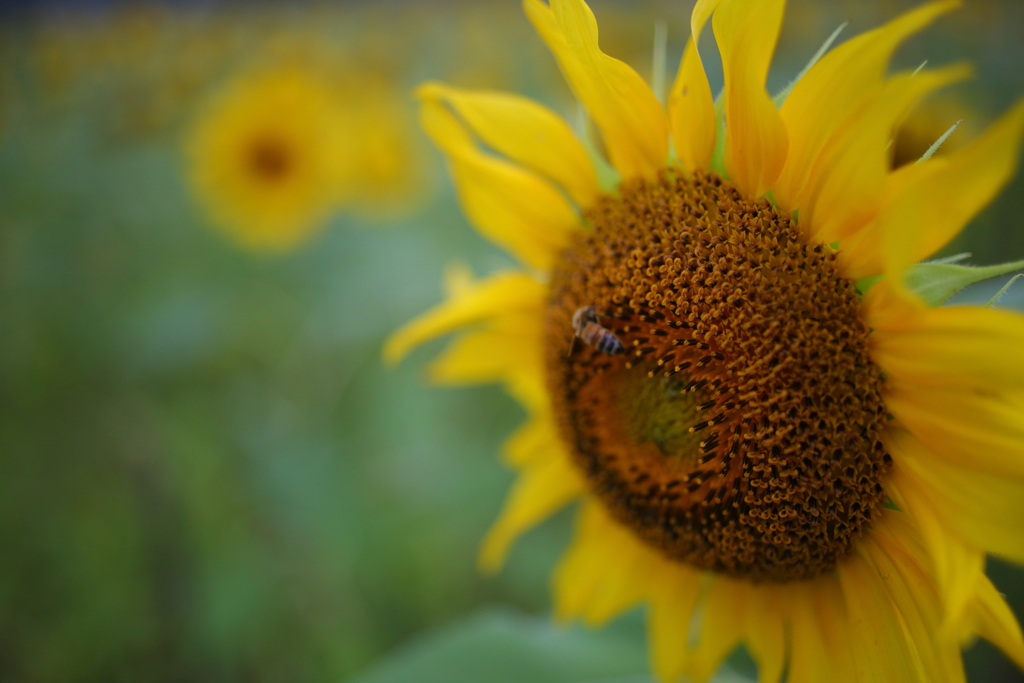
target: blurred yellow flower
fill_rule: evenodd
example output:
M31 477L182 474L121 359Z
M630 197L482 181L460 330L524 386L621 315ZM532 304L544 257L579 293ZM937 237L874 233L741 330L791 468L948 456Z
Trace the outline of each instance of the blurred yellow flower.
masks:
M416 130L409 106L409 96L383 75L363 77L350 83L343 94L353 130L359 132L351 141L349 163L354 170L345 191L346 203L365 215L386 216L412 209L424 194L425 178L424 170L425 156L415 134Z
M191 166L189 179L196 195L209 212L211 220L244 246L261 249L280 250L298 245L324 223L330 212L337 207L348 173L346 135L351 129L339 97L329 84L306 70L285 68L239 78L220 95L190 133L187 145Z

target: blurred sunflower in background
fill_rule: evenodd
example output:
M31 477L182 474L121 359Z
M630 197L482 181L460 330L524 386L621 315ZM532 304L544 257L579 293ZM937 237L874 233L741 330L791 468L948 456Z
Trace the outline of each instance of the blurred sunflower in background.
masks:
M226 232L235 242L248 248L278 251L297 247L338 214L356 214L359 221L379 225L403 216L428 198L430 187L404 73L409 56L396 47L393 35L369 51L358 29L376 35L381 16L364 7L323 7L293 16L271 5L244 13L176 11L165 7L128 5L105 16L59 12L39 26L26 46L29 73L35 76L32 93L50 114L72 115L90 110L108 141L121 147L162 141L168 135L184 140L184 175L205 220ZM5 41L4 47L20 60L18 41ZM418 30L399 26L398 34ZM0 72L1 88L9 71Z
M415 117L409 115L408 93L396 91L392 81L381 74L361 74L351 74L341 87L343 100L347 103L348 128L344 133L349 139L347 146L349 172L343 192L345 204L365 215L383 217L407 214L421 203L430 181L424 176L421 143L415 136Z
M347 67L343 64L324 69L301 66L276 67L243 74L216 95L188 135L189 180L194 193L214 223L245 247L280 251L300 245L325 224L333 213L350 209L377 221L406 214L422 200L427 189L419 142L415 137L404 94L395 88L394 79L366 68Z
M339 200L351 171L348 145L353 127L337 94L328 83L305 70L288 68L243 76L221 92L191 133L187 145L191 164L189 180L198 198L204 203L213 221L244 246L277 250L295 246L321 227Z
M709 679L737 644L746 646L763 681L929 681L963 681L961 645L980 635L1024 667L1024 639L1011 611L984 573L986 552L1024 563L1024 317L988 307L940 307L958 287L997 273L949 263L916 264L948 243L1013 177L1024 127L1024 103L1015 107L969 145L892 171L891 139L924 97L969 75L962 65L887 74L890 59L900 44L958 4L943 0L923 5L824 54L774 100L764 87L784 14L784 0L699 0L691 17L692 32L665 107L633 69L599 50L597 22L584 0L525 0L523 7L602 137L582 143L563 120L542 106L514 95L429 84L419 89L423 127L446 156L466 216L479 231L516 257L523 267L475 281L460 269L449 276L447 301L394 334L384 352L392 363L426 340L467 327L430 370L443 383L503 382L530 414L504 451L520 476L481 551L484 568L498 569L515 537L572 501L582 500L575 539L553 578L557 615L599 625L640 603L646 604L652 667L663 681ZM723 95L715 102L696 46L710 20L725 72Z

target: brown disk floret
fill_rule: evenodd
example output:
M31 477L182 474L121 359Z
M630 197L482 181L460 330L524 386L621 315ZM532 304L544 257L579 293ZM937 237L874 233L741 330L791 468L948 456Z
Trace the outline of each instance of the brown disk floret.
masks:
M636 180L623 184L617 197L605 196L586 215L593 229L578 236L554 269L545 324L548 379L561 432L596 494L619 520L669 556L703 569L756 580L784 581L811 577L828 570L848 551L884 497L880 479L891 461L878 437L887 418L880 392L883 377L867 355L868 330L858 315L860 300L852 282L840 276L828 247L806 244L795 227L766 201L748 201L719 176L676 177L665 172L657 181ZM585 306L595 306L598 324L622 343L625 353L609 354L573 337L572 314Z

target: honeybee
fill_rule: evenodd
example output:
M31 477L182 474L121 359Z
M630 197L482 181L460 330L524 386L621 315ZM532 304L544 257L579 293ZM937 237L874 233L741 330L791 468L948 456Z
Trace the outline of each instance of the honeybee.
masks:
M596 307L591 305L581 307L575 311L572 317L572 326L575 332L573 343L577 337L597 350L609 355L616 355L624 352L623 344L612 332L599 323Z

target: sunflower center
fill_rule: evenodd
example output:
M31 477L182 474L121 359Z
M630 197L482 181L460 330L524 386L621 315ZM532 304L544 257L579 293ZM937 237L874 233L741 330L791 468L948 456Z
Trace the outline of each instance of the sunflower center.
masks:
M596 494L620 521L672 559L740 578L775 581L809 578L832 568L864 530L883 497L880 478L891 461L878 437L887 417L880 393L882 376L867 354L868 331L858 315L860 300L852 282L840 276L829 249L804 242L797 230L768 203L747 200L718 176L675 177L665 173L657 180L624 183L617 197L606 196L586 214L593 230L580 235L562 256L553 273L545 323L547 375L561 433Z
M254 141L250 149L249 160L254 173L260 178L268 182L277 181L287 173L291 164L290 155L284 144L279 141L271 139L259 139Z

